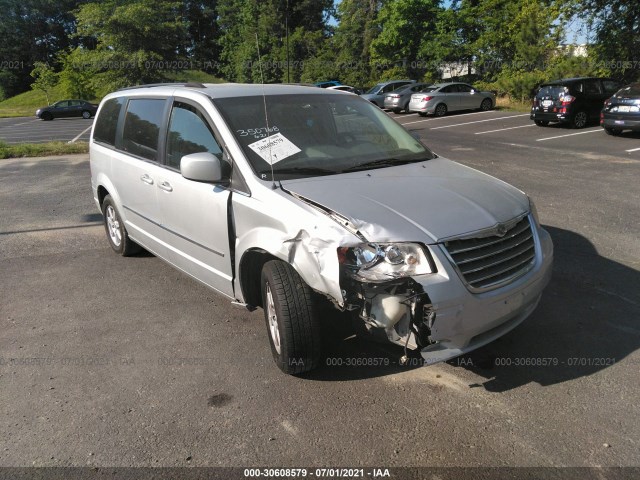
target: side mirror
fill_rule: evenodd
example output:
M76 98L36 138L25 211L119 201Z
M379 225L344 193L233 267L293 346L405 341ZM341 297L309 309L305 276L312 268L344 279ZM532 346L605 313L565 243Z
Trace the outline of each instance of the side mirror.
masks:
M220 158L208 152L199 152L197 153L189 154L182 157L180 163L180 171L182 176L187 179L202 182L215 183L223 181L221 162Z

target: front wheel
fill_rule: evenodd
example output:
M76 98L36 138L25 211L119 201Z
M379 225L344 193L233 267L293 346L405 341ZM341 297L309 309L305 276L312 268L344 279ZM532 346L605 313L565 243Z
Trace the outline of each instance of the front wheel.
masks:
M102 209L107 237L112 248L115 252L124 256L130 256L139 252L142 248L129 238L127 231L121 218L110 195L106 195L102 204Z
M89 111L85 110L83 111L82 112L82 118L85 119L90 119L91 117L91 113Z
M50 121L53 120L53 115L49 112L44 112L41 116L42 120L46 121Z
M320 326L315 307L312 290L302 279L292 266L280 260L274 260L266 263L263 268L261 279L263 305L265 317L273 358L278 367L285 373L294 375L309 371L315 368L320 364L321 352L321 339Z
M577 129L581 129L585 127L587 125L588 119L587 113L583 111L579 111L574 115L572 123L573 127Z
M441 103L442 104L438 104L435 109L435 116L440 117L446 115L447 111L447 107L445 104Z
M549 121L541 120L535 120L535 124L538 126L543 127L545 127L549 125Z

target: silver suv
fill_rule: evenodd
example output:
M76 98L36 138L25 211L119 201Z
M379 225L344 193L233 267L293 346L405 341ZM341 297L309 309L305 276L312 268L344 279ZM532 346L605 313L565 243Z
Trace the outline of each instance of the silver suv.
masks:
M286 373L299 374L320 364L322 318L318 315L317 302L327 298L338 310L347 311L370 332L404 348L403 361L411 349L430 363L451 359L485 344L513 329L534 310L550 277L553 249L549 234L540 227L533 203L523 192L499 180L436 155L377 107L353 94L310 87L275 85L210 85L190 84L142 87L114 92L102 100L90 139L92 189L96 205L103 212L108 241L115 252L131 256L142 247L235 302L250 308L262 306L275 363Z

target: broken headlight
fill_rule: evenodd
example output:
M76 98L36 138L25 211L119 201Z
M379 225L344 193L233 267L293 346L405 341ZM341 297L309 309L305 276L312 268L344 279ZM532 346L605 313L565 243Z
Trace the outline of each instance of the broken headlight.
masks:
M350 247L339 247L338 252L338 258L340 263L357 271L360 276L370 280L387 280L391 278L427 274L435 271L428 253L421 245L413 243L364 243Z

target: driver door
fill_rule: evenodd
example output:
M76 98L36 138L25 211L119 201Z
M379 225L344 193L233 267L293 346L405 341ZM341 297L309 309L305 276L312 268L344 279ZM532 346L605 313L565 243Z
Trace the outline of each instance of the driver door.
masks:
M169 118L164 167L157 180L159 206L162 217L164 239L168 247L168 258L171 263L210 287L228 296L233 296L232 277L228 225L228 204L230 192L225 186L199 182L184 178L180 172L180 159L185 155L200 152L209 152L222 158L222 150L217 140L208 117L192 102L175 100ZM230 175L230 166L223 161L223 171Z

